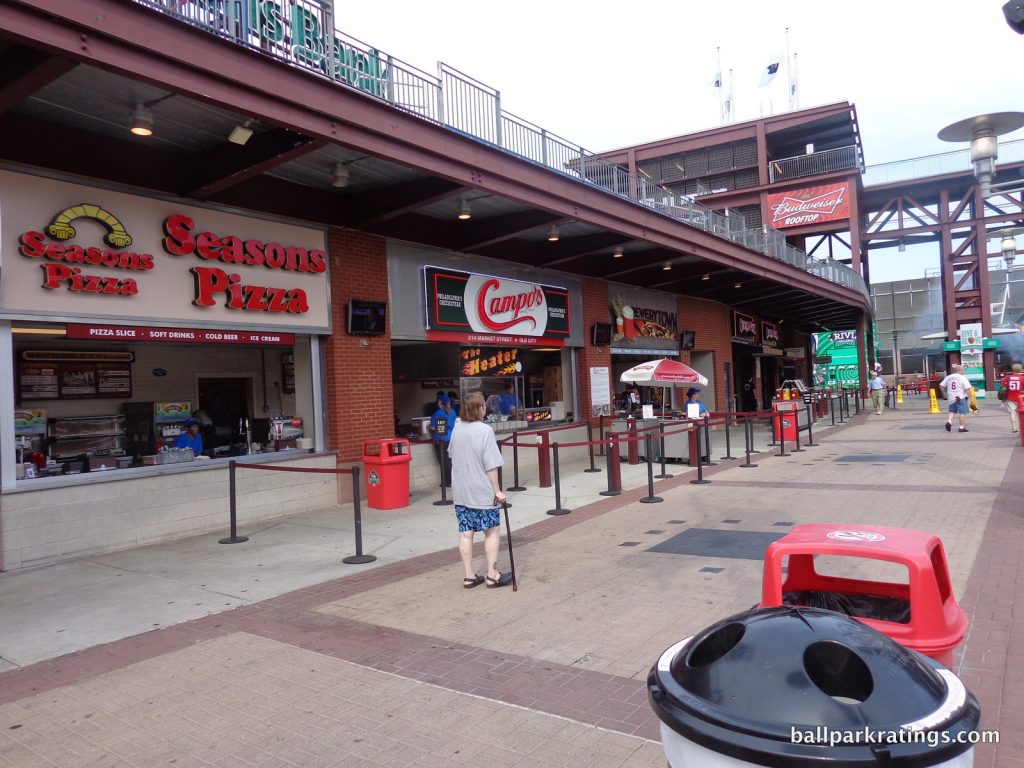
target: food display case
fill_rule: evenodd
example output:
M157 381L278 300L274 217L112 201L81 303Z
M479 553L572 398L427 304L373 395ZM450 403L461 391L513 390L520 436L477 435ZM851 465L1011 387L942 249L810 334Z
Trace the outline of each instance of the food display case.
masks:
M125 430L125 417L121 415L109 415L107 416L96 416L52 418L48 420L48 437L51 457L59 460L87 456L112 455L124 455L127 441Z
M524 406L524 393L525 380L523 376L506 376L504 377L465 377L460 379L460 397L463 401L470 392L481 392L485 398L486 412L485 421L490 424L496 433L505 433L525 429L529 424L527 417L527 410Z

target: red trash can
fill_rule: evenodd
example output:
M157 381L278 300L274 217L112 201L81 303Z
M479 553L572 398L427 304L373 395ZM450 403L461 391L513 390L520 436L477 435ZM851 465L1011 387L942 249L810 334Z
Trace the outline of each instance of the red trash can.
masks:
M363 441L362 459L365 469L365 481L367 502L369 507L382 510L403 508L409 505L410 467L411 457L409 440L404 439L381 439Z
M773 402L773 408L775 412L773 419L773 434L779 439L778 431L780 422L782 429L781 439L790 442L795 442L797 438L799 401L789 400L778 400Z
M952 666L954 650L965 637L969 621L954 597L943 546L939 537L925 531L858 524L814 524L795 526L791 532L768 547L764 559L761 608L785 605L806 605L846 613L903 645L932 658L948 667ZM824 574L815 568L815 555L886 561L906 567L907 581L874 581Z

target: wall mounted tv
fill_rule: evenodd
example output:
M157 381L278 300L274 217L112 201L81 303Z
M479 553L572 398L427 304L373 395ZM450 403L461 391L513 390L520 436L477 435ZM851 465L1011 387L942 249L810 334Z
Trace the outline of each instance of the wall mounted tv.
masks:
M611 323L594 323L592 327L592 346L605 347L611 343L612 327Z
M386 302L356 299L351 299L348 303L347 330L349 335L362 335L371 336L384 335L386 327L386 312L387 306Z
M680 348L683 350L690 350L694 349L696 332L684 330L680 335Z

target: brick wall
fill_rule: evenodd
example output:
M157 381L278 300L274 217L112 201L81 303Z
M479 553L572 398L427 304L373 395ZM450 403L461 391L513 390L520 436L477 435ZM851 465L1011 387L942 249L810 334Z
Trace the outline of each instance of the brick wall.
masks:
M346 331L347 303L352 298L387 301L389 296L386 243L384 239L362 233L332 229L329 233L329 249L331 261L331 295L334 333L326 342L326 372L329 446L337 451L339 463L352 462L360 456L363 439L392 438L394 434L390 325L391 307L388 312L387 333L383 336L349 336Z
M579 395L578 413L580 419L589 418L592 413L590 367L605 367L609 369L609 383L610 391L614 391L614 384L610 381L611 373L611 356L609 347L599 348L591 345L591 330L594 323L610 323L610 311L608 297L608 285L606 281L594 278L582 278L583 310L583 326L586 343L578 355Z
M680 329L696 330L696 349L701 352L711 351L714 355L715 397L714 407L707 403L709 409L718 411L725 410L726 385L723 379L724 363L732 363L732 347L729 308L717 302L689 297L679 296L678 308ZM690 365L691 359L689 351L683 351L679 359ZM712 372L700 371L710 378Z

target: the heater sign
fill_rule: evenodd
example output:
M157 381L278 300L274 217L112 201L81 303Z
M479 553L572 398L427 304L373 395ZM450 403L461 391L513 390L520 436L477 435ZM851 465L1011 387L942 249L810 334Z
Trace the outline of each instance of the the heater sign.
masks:
M769 224L774 228L779 229L848 219L850 215L849 194L849 184L845 183L813 187L767 195L767 207L770 213Z

